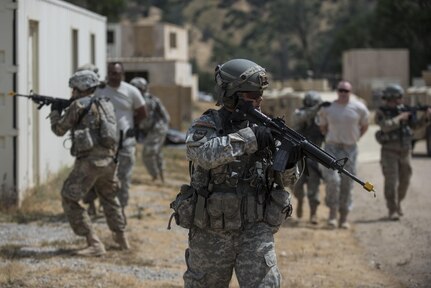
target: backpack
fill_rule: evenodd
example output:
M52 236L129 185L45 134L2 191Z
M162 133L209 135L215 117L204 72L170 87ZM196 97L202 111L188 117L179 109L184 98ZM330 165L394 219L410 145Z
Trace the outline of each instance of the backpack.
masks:
M113 105L108 98L104 97L97 97L92 101L96 106L99 113L100 119L99 140L100 138L99 144L109 149L117 149L119 139L118 138L116 117Z

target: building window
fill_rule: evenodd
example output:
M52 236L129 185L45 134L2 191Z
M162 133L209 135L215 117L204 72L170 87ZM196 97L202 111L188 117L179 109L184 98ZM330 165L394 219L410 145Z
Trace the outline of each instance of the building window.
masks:
M78 30L76 29L72 29L71 41L72 59L72 74L77 70L78 66L78 60L79 62L78 55Z
M115 34L113 30L108 30L107 33L107 43L110 44L114 44L115 40Z
M169 37L170 48L177 48L177 34L174 32L170 32Z
M90 34L90 58L91 64L96 64L96 38L94 33Z

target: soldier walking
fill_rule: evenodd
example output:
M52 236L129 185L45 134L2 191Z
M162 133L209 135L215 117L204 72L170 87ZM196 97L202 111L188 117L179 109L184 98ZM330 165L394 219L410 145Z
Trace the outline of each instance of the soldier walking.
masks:
M164 183L163 169L164 170L162 149L164 144L169 127L170 117L166 109L158 97L149 93L148 84L147 79L140 77L136 77L131 80L130 84L131 84L140 90L142 96L146 104L147 113L147 117L139 123L138 122L137 137L138 142L143 143L142 160L148 172L154 181L158 178Z
M401 205L402 200L405 199L412 174L411 159L413 128L418 128L429 123L431 116L431 108L429 108L423 116L418 119L411 112L407 111L401 112L405 107L403 103L404 90L401 86L394 84L390 84L384 89L382 97L384 101L384 105L377 110L375 116L375 121L381 128L376 134L377 141L381 144L381 166L384 177L384 193L388 210L388 216L390 220L397 220L404 214Z
M316 123L316 116L321 107L330 105L330 102L322 102L321 96L315 91L309 91L304 95L303 106L302 108L296 110L293 116L293 129L305 136L310 141L321 148L324 137ZM304 186L307 185L307 195L310 212L310 216L309 220L311 224L318 224L317 215L317 208L320 203L319 194L319 189L321 173L318 163L316 161L312 160L307 157L305 160L304 172L296 183L293 192L298 201L296 212L297 218L302 218L303 212Z

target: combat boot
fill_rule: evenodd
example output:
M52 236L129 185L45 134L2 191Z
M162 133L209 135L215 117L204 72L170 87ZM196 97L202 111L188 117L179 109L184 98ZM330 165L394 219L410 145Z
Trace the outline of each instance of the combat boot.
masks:
M317 205L315 204L311 204L310 207L310 223L314 225L317 225L318 223L317 214L316 216L317 209Z
M114 242L118 244L121 250L129 250L130 248L129 242L128 241L126 237L124 232L122 231L120 232L113 232L112 235Z
M303 201L302 197L301 199L298 198L297 208L296 210L296 214L298 219L302 218L303 214Z
M396 214L398 213L394 211L390 211L389 214L389 220L396 221L398 221L400 219L398 214Z
M103 255L107 253L103 244L97 236L93 233L89 233L86 237L87 242L88 246L87 248L80 250L76 252L76 255L83 256L94 257L98 257Z
M340 211L340 228L344 229L348 229L350 228L350 224L347 221L348 211Z
M335 208L330 208L329 214L328 225L331 229L337 228L338 224L337 219L337 209Z

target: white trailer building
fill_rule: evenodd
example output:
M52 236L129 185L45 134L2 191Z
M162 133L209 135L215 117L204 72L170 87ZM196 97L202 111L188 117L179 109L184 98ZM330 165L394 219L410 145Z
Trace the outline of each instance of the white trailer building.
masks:
M59 0L1 0L0 5L0 134L0 204L11 204L19 206L28 189L45 181L49 175L55 173L64 166L72 164L73 159L66 147L68 143L66 136L62 138L56 136L51 132L49 119L46 119L50 111L49 106L38 110L36 104L24 98L7 96L9 91L26 94L31 90L39 94L63 98L69 98L71 92L68 86L68 79L79 66L88 63L95 64L103 74L106 69L106 18L100 15Z

